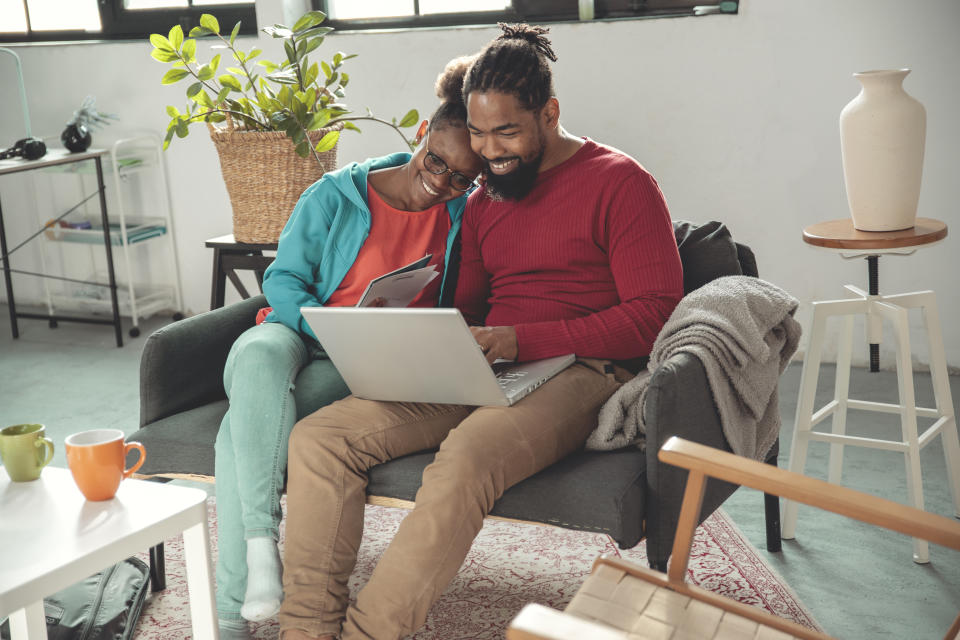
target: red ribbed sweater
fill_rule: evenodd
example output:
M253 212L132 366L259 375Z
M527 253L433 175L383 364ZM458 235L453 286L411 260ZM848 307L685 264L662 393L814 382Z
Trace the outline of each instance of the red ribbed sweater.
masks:
M516 327L520 360L526 361L570 353L585 357L624 359L648 355L655 338L683 294L681 265L669 213L657 182L638 162L615 149L587 140L570 159L540 174L532 192L520 201L492 201L482 187L469 198L463 221L462 258L454 304L471 324Z

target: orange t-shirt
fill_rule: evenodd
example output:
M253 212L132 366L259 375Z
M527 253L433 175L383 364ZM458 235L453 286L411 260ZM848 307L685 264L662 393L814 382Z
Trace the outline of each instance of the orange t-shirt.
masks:
M371 216L371 226L369 234L361 248L354 263L338 287L326 302L325 306L351 306L355 305L371 280L412 262L429 253L433 254L429 264L436 265L439 276L429 283L411 303L410 307L434 307L439 299L447 240L450 228L450 220L446 204L442 203L420 212L403 211L392 207L383 200L372 187L368 185L368 200Z

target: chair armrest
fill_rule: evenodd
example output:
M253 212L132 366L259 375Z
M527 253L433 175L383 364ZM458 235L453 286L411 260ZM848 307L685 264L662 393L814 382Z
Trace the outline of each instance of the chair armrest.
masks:
M852 489L830 483L675 437L667 441L658 454L661 461L692 472L750 487L911 536L921 538L940 545L960 550L960 523L948 518Z
M687 353L678 353L661 364L652 374L644 405L644 421L646 425L647 499L645 514L645 532L648 555L652 567L664 568L670 554L680 511L686 475L682 469L660 463L657 453L665 442L675 436L720 449L729 450L703 364L697 357ZM736 486L716 481L710 483L703 505L701 520L711 513L735 490Z
M233 343L241 333L254 325L257 311L267 305L265 297L261 295L225 307L200 314L168 325L147 337L141 357L140 370L140 428L161 419L224 398L223 371L228 353Z

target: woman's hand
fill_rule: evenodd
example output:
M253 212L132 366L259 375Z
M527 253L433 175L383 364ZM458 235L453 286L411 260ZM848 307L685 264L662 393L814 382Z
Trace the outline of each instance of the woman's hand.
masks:
M470 330L489 363L492 364L496 359L500 358L511 361L516 360L518 353L518 347L516 333L514 327L510 326L486 327L471 326Z

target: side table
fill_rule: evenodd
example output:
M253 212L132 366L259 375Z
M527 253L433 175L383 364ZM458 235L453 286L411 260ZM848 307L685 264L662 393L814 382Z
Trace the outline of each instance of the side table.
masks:
M232 234L207 239L204 246L214 249L212 290L211 297L211 310L224 306L226 278L228 278L243 298L250 298L249 294L236 273L238 269L254 271L258 284L262 288L263 273L273 260L273 256L263 256L263 250L277 250L277 243L260 243L252 244L237 242Z
M193 634L197 640L218 639L207 522L206 493L199 489L166 485L133 479L124 480L113 500L88 502L80 492L67 469L46 467L39 479L31 482L11 482L4 468L0 468L0 617L9 615L12 640L42 640L47 638L43 598L126 558L182 533Z
M104 179L102 165L102 157L110 152L105 149L89 149L85 152L71 153L64 149L53 149L40 159L28 161L19 158L0 160L0 176L88 160L94 160L98 187L87 199L98 193L107 270L108 283L91 282L41 273L12 269L9 256L30 241L43 233L43 227L10 250L7 245L2 208L0 206L0 258L3 262L3 271L13 338L19 338L18 318L46 319L53 328L58 321L64 321L113 325L117 347L123 346L116 280L106 203ZM70 316L50 313L41 314L18 312L14 296L11 273L17 273L109 288L112 315L110 319ZM56 218L60 220L86 202L86 198L82 202Z
M803 473L808 445L811 440L830 443L828 481L835 484L841 481L844 444L901 452L905 455L908 491L912 507L924 509L920 450L940 435L942 439L955 513L960 518L960 446L951 395L935 294L932 290L880 296L876 263L882 255L909 255L919 248L939 242L947 235L947 224L934 219L918 218L913 229L887 232L863 232L855 229L850 218L814 224L804 230L803 239L810 245L838 252L844 257L864 257L868 260L869 292L849 284L844 287L850 295L849 299L814 302L809 344L803 365L789 465L789 471ZM899 394L899 404L864 401L848 398L852 344L853 320L856 315L865 316L867 337L871 347L871 371L878 370L882 320L890 321L896 338L896 364ZM930 368L936 408L917 407L915 399L908 317L908 310L922 309L930 351ZM834 399L815 412L814 403L827 319L834 316L845 317L838 350ZM849 409L900 414L901 440L897 441L845 435L846 413ZM797 502L785 501L782 531L783 539L794 539L797 516ZM913 538L913 560L918 563L930 562L927 541ZM813 427L832 415L832 433L813 431ZM923 433L918 433L917 417L935 419Z

